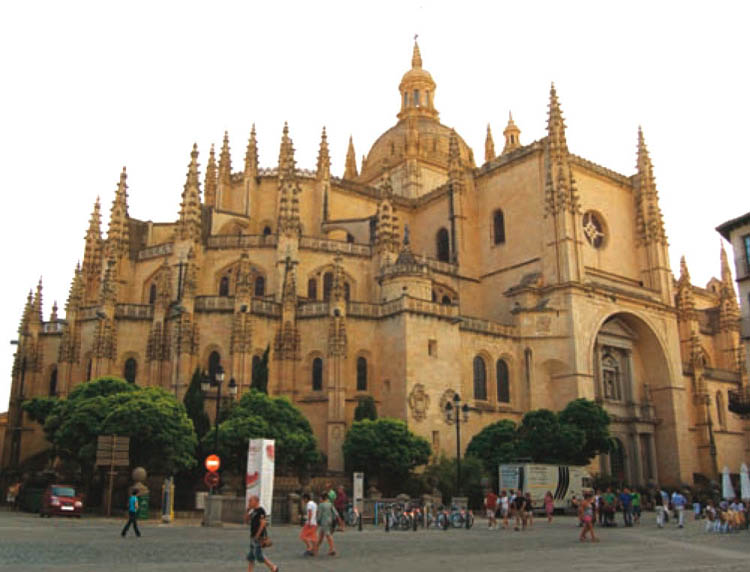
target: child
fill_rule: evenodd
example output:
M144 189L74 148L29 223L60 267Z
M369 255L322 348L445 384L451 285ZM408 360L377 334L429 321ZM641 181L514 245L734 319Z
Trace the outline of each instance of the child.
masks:
M701 517L701 504L698 500L697 498L693 501L694 520L699 520Z

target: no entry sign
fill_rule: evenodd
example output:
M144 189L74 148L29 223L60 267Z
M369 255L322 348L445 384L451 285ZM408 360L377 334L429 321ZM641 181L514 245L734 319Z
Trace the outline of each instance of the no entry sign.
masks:
M213 454L206 457L205 462L205 467L209 472L213 473L217 471L220 467L220 459L218 455Z

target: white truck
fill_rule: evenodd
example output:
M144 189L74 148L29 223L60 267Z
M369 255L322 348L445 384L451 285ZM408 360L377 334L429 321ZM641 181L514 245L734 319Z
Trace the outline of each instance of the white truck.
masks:
M535 509L543 509L543 502L546 494L549 490L553 495L555 509L570 510L573 496L580 500L585 492L593 492L593 480L585 467L526 463L500 464L499 469L499 490L529 492L531 496Z

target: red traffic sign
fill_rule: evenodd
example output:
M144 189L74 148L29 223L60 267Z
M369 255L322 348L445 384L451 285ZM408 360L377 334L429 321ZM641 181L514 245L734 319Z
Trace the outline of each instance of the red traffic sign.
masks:
M214 488L218 485L220 481L220 477L218 473L214 472L207 472L204 477L204 483L210 488Z
M219 469L221 464L220 459L218 455L213 454L206 457L205 462L205 467L209 472L214 473Z

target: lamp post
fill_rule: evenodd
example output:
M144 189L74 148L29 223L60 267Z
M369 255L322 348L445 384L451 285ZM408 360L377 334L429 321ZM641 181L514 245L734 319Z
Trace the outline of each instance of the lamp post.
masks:
M204 372L201 381L201 388L204 393L208 392L211 387L217 388L215 422L215 430L214 453L218 453L218 429L220 409L222 385L225 377L223 368L220 364L216 369L213 378ZM228 388L230 396L236 396L238 389L235 379L231 378L229 382Z
M466 403L461 404L461 400L459 394L454 394L452 401L448 401L445 406L446 422L455 424L456 428L457 472L457 496L461 496L461 440L460 432L461 422L466 423L468 420L468 413L470 409L469 405Z

